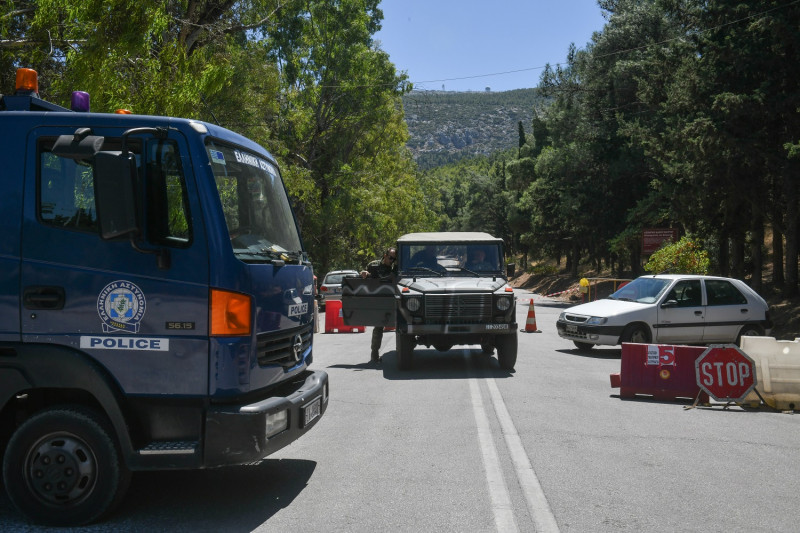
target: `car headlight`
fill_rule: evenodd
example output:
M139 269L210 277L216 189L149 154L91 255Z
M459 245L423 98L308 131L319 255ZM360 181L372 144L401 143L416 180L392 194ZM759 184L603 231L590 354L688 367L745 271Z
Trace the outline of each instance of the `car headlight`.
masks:
M414 312L418 311L421 307L421 299L416 297L406 299L406 307L409 311Z
M561 312L559 315L558 320L561 321L565 321L565 317L566 313L565 312Z
M607 317L590 317L586 322L587 325L602 325L606 323L608 319Z
M507 311L511 306L512 301L510 297L501 297L497 299L496 304L495 304L498 310L503 311Z

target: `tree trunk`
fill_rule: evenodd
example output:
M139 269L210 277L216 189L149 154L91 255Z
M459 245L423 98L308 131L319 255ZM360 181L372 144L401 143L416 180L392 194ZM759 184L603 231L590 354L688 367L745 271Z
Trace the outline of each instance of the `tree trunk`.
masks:
M729 236L727 229L722 229L719 235L719 246L717 259L718 263L719 275L724 277L728 277L730 272Z
M785 224L786 232L785 236L786 240L785 253L785 280L784 291L787 296L791 297L796 295L798 291L798 205L797 186L795 181L796 177L787 172L784 177L785 193Z
M785 282L784 270L783 265L784 260L783 235L779 229L773 224L772 227L772 262L773 266L772 283L778 287L782 287Z
M763 283L763 259L762 248L764 241L764 222L762 214L755 214L753 218L752 227L751 253L752 261L752 277L750 285L756 292L761 292Z

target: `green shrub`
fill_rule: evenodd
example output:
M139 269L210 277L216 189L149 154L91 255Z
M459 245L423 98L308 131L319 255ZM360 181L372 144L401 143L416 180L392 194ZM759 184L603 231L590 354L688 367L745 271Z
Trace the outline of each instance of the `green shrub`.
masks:
M687 236L683 236L677 243L668 243L653 254L644 266L646 271L656 273L667 272L681 274L707 274L710 262L708 252Z

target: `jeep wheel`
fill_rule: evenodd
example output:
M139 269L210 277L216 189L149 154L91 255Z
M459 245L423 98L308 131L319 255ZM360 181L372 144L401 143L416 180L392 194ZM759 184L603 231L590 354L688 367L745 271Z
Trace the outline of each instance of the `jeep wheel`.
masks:
M495 344L497 351L498 360L501 368L509 371L514 369L517 357L518 345L517 335L515 331L515 334L499 335L495 338Z
M413 336L396 331L396 342L397 362L399 370L409 370L412 368L413 360L413 356L414 340Z
M116 507L126 492L131 475L121 461L107 425L101 416L94 411L75 406L48 409L28 419L15 431L8 443L3 464L3 479L8 496L18 509L32 520L41 524L61 526L78 526L97 521Z

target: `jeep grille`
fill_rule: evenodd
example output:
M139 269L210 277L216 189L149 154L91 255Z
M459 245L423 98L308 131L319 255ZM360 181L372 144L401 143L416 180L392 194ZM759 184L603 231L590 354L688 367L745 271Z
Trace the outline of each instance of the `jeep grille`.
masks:
M492 294L447 294L445 295L428 295L425 299L425 315L426 323L435 324L492 323Z

